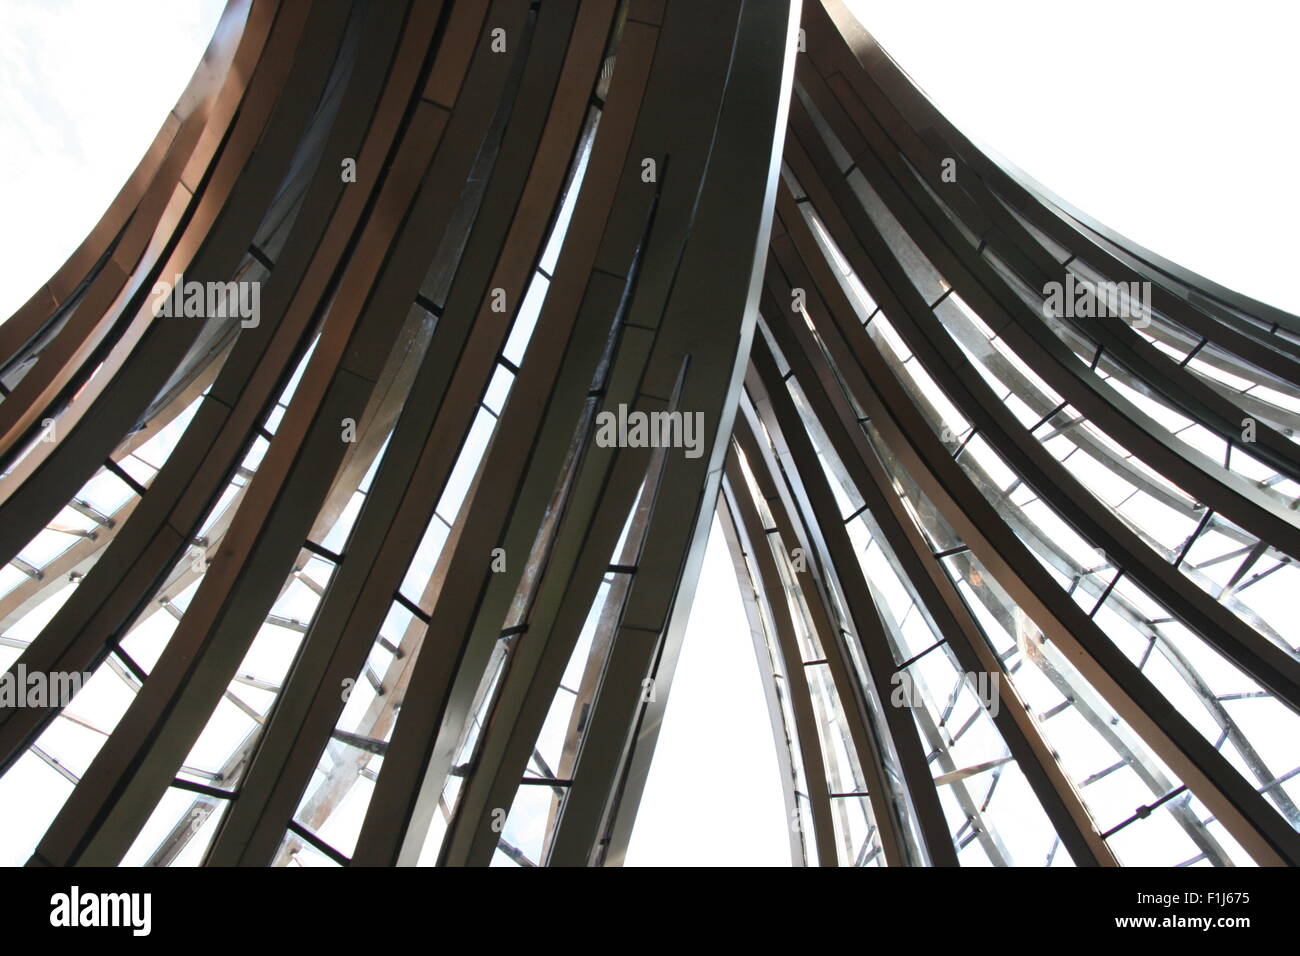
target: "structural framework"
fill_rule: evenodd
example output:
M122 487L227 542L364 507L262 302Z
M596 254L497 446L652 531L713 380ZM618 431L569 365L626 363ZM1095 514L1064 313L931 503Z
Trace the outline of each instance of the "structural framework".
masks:
M836 0L429 0L231 0L202 64L133 176L76 254L0 330L0 692L0 817L34 864L616 865L623 861L669 693L704 547L716 516L732 556L764 682L797 865L1293 865L1300 861L1300 625L1293 611L1300 551L1300 319L1224 289L1126 241L979 148L952 126Z

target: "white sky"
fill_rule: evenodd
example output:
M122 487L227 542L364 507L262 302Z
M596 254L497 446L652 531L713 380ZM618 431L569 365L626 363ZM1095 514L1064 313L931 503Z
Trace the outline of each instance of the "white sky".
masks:
M1298 312L1300 295L1291 281L1300 198L1292 165L1300 154L1300 129L1294 119L1300 64L1294 50L1300 7L1290 2L1239 1L1228 6L1199 0L1092 0L1082 5L1021 0L910 0L904 3L848 0L866 26L954 121L1075 205L1145 246L1232 288ZM0 315L11 314L76 247L124 182L187 81L223 6L219 0L5 0L0 15ZM788 864L788 844L770 727L731 566L714 531L628 864ZM0 833L0 860L10 857Z
M1065 200L1142 245L1213 280L1291 312L1300 312L1300 290L1295 283L1296 223L1300 218L1300 194L1294 165L1300 157L1300 123L1296 122L1300 69L1295 42L1300 29L1300 5L1287 0L1085 0L1082 4L1033 0L906 0L845 0L868 30L962 131L1011 160Z
M624 865L670 865L789 866L790 856L784 806L770 722L760 682L760 674L730 557L716 517L659 740Z
M0 315L8 317L64 262L94 225L133 170L189 79L224 7L222 0L6 0L0 7L0 216L0 264Z

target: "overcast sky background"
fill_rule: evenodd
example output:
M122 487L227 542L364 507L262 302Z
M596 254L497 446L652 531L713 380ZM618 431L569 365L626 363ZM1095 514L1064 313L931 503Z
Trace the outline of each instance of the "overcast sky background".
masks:
M1073 204L1149 248L1232 288L1299 313L1294 261L1300 194L1295 183L1300 134L1295 118L1300 65L1294 49L1300 15L1294 2L1090 1L1082 5L1025 0L869 2L849 3L882 44L957 124ZM98 219L134 167L190 76L223 6L218 0L5 0L0 9L0 313L10 315L63 262ZM628 864L788 864L788 844L773 747L756 665L730 563L714 533Z

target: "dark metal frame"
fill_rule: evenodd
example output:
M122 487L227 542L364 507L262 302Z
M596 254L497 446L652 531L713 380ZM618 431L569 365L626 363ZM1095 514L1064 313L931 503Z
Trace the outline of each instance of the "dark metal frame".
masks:
M619 865L624 859L658 735L712 520L720 517L764 680L796 863L922 865L1125 862L1111 838L1158 810L1214 865L1237 863L1224 831L1258 864L1300 863L1294 768L1279 773L1164 626L1174 622L1291 719L1300 709L1300 657L1239 595L1300 557L1294 412L1214 378L1215 370L1300 398L1300 319L1230 292L1134 246L979 150L932 106L837 0L773 1L435 0L355 5L339 0L233 0L199 71L123 191L69 262L0 329L0 557L25 576L0 601L5 628L52 601L63 602L32 642L0 637L27 670L116 673L132 700L111 728L48 707L0 711L0 772L40 759L75 787L40 839L33 864L119 864L170 792L189 802L144 856L152 866L175 863L201 832L206 864ZM264 283L258 326L153 317L148 299L155 280L185 277ZM1173 551L1097 496L1046 444L1057 435L1197 528ZM1152 326L1042 314L1042 288L1071 274L1152 284ZM618 410L703 415L702 451L597 444L597 414ZM1118 763L1081 780L1068 771L1050 721L1068 710L1117 754ZM1014 852L997 787L1016 779L1054 837L1041 861ZM1113 826L1099 825L1088 788L1128 769L1152 797ZM249 722L218 767L186 764L219 705L233 705ZM90 765L74 771L37 741L63 719L103 738ZM1239 547L1240 566L1217 594L1191 553L1210 527ZM1117 383L1225 442L1220 463L1161 425ZM959 680L916 706L896 706L897 680L943 662ZM1024 510L1023 490L1103 557L1088 568ZM292 664L275 680L240 668L266 634L293 647ZM916 618L907 625L866 566L861 534L880 550ZM957 720L962 672L995 676L996 698ZM170 616L174 632L147 668L125 646ZM190 415L165 463L142 470L134 453ZM550 800L526 839L505 834L523 793ZM1103 609L1148 642L1137 662L1097 618ZM131 492L108 514L84 498L100 475ZM73 543L42 566L22 556L32 540L57 532ZM1213 740L1170 701L1169 690L1191 693L1220 735ZM1063 699L1042 713L1028 703L1028 667ZM332 842L341 806L366 801L360 830ZM278 610L293 595L309 595L309 621ZM1232 465L1233 450L1272 474L1260 481ZM962 758L975 736L995 743L988 760ZM554 757L540 750L551 723L563 729ZM1030 428L1006 400L1013 397L1042 418ZM991 455L1015 478L1005 489L988 470ZM65 507L91 522L87 530L59 524ZM1152 654L1182 683L1148 676ZM352 157L358 181L341 182L340 162ZM932 635L918 651L905 629Z

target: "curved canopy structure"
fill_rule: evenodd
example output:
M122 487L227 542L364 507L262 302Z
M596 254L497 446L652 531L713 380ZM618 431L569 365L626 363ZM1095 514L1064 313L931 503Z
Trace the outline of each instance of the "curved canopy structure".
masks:
M231 1L201 66L124 190L67 264L0 328L0 662L16 706L0 706L0 815L31 833L34 865L619 865L628 846L715 513L738 574L775 736L796 865L1293 865L1300 862L1300 626L1287 610L1300 583L1300 319L1238 295L1132 244L977 147L951 125L837 0L553 0Z

